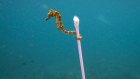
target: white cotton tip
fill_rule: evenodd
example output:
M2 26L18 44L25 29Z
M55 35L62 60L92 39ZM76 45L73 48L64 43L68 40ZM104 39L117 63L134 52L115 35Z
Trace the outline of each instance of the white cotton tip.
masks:
M73 19L74 21L75 27L79 27L79 18L76 16L75 15Z
M73 21L74 19L74 23L79 23L79 18L76 16L74 16Z

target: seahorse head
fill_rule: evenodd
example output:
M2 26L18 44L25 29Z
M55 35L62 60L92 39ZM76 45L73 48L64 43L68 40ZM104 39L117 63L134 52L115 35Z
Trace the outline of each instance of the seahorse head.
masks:
M55 16L55 10L51 9L50 10L46 19L44 20L47 20L54 16Z

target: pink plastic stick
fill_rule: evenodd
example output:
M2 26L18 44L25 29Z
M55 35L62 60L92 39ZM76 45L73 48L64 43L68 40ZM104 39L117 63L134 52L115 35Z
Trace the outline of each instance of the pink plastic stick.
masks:
M79 54L80 63L81 69L82 79L85 79L85 74L83 60L82 53L81 44L80 40L77 39L78 48ZM77 38L80 36L79 31L79 18L76 16L75 15L73 21L74 19L74 25L76 30L76 34Z

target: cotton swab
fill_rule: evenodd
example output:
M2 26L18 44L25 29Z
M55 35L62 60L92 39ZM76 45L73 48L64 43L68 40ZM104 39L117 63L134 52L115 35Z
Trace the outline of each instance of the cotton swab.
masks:
M74 19L74 24L76 31L77 41L79 54L79 57L81 69L82 79L85 79L85 74L83 61L82 52L80 39L82 38L79 33L79 18L76 16L74 16L73 21Z

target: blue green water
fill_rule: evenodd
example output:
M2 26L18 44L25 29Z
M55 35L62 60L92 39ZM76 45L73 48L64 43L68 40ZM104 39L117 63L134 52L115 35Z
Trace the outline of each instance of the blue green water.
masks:
M55 18L52 18L46 22L44 19L49 11L49 9L54 9L60 12L62 16L62 21L65 26L66 30L74 30L73 18L76 14L80 19L80 32L83 37L81 41L84 61L85 69L86 79L140 79L140 4L140 0L1 0L0 3L0 79L82 79L81 76L79 61L77 46L77 42L74 35L66 35L60 31L56 29Z

